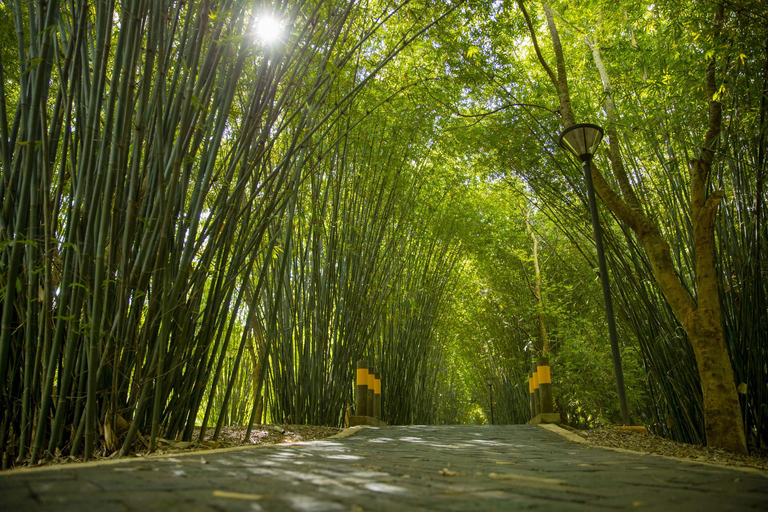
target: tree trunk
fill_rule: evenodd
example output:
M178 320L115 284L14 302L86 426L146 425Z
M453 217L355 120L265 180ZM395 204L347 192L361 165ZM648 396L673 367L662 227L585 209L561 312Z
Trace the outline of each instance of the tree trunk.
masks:
M549 345L544 314L544 308L541 287L541 274L538 255L538 239L532 229L530 223L530 210L527 210L525 219L527 231L532 240L532 256L534 267L534 282L532 292L537 303L537 312L539 332L541 345L540 346L540 354L546 356L549 352Z
M598 48L587 38L604 88L612 170L619 184L623 197L616 193L594 164L591 168L595 190L610 210L633 230L641 241L649 257L657 283L679 322L686 332L694 350L702 388L705 429L708 446L716 447L737 453L747 453L747 447L736 386L722 327L721 310L715 259L714 219L723 194L719 191L709 192L710 173L714 154L713 149L718 142L722 120L722 106L713 98L716 91L714 58L710 58L705 77L709 103L709 122L699 158L691 163L691 214L694 233L694 250L696 257L696 298L691 296L681 281L673 263L670 246L652 219L644 214L625 171L618 146L618 135L613 123L616 117L609 79ZM549 75L558 93L563 125L567 127L575 122L570 102L563 52L556 25L549 6L544 2L545 15L552 40L556 61L557 78L553 74L543 58L534 39L537 56ZM717 37L723 18L723 9L721 5L715 17L714 30ZM527 13L523 11L529 31L534 32Z
M701 383L706 437L708 445L736 453L746 453L746 440L743 428L740 405L737 396L731 364L724 338L719 310L712 310L698 307L688 315L683 325L692 344L698 368Z

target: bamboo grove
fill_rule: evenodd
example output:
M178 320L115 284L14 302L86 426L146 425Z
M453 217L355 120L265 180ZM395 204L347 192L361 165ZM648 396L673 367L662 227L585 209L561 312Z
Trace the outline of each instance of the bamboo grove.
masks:
M276 392L268 399L273 419L340 425L350 391L352 359L362 356L388 326L391 290L443 294L444 284L427 280L433 268L454 258L445 238L425 246L416 239L418 191L405 144L394 148L386 128L355 107L354 99L386 64L450 10L380 32L403 5L370 10L354 2L298 2L273 8L290 31L277 46L264 45L254 34L255 22L266 13L245 1L191 2L136 0L120 3L107 0L14 4L13 21L18 35L16 60L4 58L2 73L18 74L17 90L2 90L2 226L3 303L0 366L3 464L59 454L130 453L139 439L153 449L159 436L191 439L196 421L217 435L226 421L254 421L262 414L265 383ZM411 259L425 254L429 263L413 269Z
M755 447L768 442L765 165L766 121L766 13L758 1L722 5L721 34L710 30L719 2L697 9L684 2L635 2L610 10L598 3L377 0L252 2L243 0L58 0L0 3L0 297L0 445L4 467L64 455L91 457L155 449L158 439L218 438L225 426L275 422L341 426L350 410L354 361L366 356L384 375L383 416L392 423L489 422L491 379L496 422L523 423L529 414L526 378L535 354L550 355L557 408L573 425L589 427L618 421L581 171L555 148L564 113L612 129L595 163L604 170L617 160L669 246L677 278L696 300L696 260L687 162L697 158L707 106L714 101L705 78L715 76L723 116L708 187L725 192L714 226L722 323L748 441ZM694 443L706 441L701 383L689 337L653 277L653 264L638 237L607 208L601 210L633 419L668 437ZM544 65L555 60L569 78L571 103L567 110ZM266 16L280 20L283 33L277 42L261 39L257 26ZM609 186L618 184L611 171L604 171Z

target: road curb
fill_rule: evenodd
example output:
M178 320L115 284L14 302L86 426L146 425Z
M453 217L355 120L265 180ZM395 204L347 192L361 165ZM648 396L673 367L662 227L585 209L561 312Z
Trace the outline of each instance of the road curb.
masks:
M538 424L537 426L546 430L548 430L561 436L573 442L583 444L592 445L593 444L580 436L561 427L557 425L553 424Z
M356 434L362 430L366 428L371 428L366 425L359 425L357 426L349 427L344 429L339 433L324 439L336 439L348 437L352 436Z

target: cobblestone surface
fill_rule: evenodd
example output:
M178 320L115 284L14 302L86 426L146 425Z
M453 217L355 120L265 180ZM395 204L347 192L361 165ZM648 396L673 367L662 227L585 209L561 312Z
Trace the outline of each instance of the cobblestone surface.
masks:
M368 428L350 437L287 446L263 447L82 466L71 465L58 469L0 473L0 511L148 511L153 510L216 511L379 511L582 510L611 509L697 511L768 510L768 478L756 473L676 461L655 456L616 452L574 443L552 432L531 426L413 426Z

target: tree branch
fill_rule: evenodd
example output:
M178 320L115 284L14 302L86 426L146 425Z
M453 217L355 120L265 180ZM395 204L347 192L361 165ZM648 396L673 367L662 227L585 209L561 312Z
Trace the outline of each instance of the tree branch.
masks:
M722 122L722 105L717 97L716 70L716 58L714 54L709 58L705 76L706 92L709 104L709 116L707 130L705 134L700 156L690 164L691 194L691 212L694 223L701 218L700 211L707 201L710 174L714 157L714 150L717 145L720 134ZM724 9L721 2L716 11L713 30L714 40L718 41L723 21Z
M567 74L565 66L562 47L557 29L549 6L545 1L543 4L546 18L552 41L556 59L557 79L555 83L558 93L562 117L562 122L565 127L575 124L575 117L571 107L567 79Z
M533 27L528 13L523 4L523 0L517 0L517 3L523 15L531 37L535 52L539 61L544 69L547 73L554 86L557 88L558 84L554 74L543 57L539 47L534 28Z
M707 131L705 135L701 158L706 164L707 169L711 166L715 148L717 144L721 130L722 118L722 104L717 97L716 70L716 56L714 53L709 59L705 76L706 88L709 104L709 123ZM716 13L714 23L714 38L716 42L719 38L721 28L723 21L723 6L721 2Z
M695 307L695 302L682 284L675 268L671 253L671 249L656 225L638 211L631 208L622 199L610 186L599 171L592 165L592 177L595 190L611 211L634 231L642 243L647 253L657 281L666 299L678 319L682 324L688 315Z
M612 171L618 182L623 198L632 209L642 212L640 203L629 181L620 151L618 132L616 128L618 117L613 99L610 81L605 65L602 59L599 47L588 35L583 39L591 51L602 82L605 94L604 110L608 120L606 129L608 133L609 155Z
M483 118L501 111L511 107L526 107L539 108L547 111L557 116L558 112L546 107L540 105L524 103L508 103L493 110L477 114L463 114L459 112L456 112L455 115L466 118Z
M522 258L518 258L519 262L520 262L524 277L526 281L526 283L530 291L536 300L540 299L539 298L536 294L536 293L532 284L527 274L527 271L525 267L525 263Z

